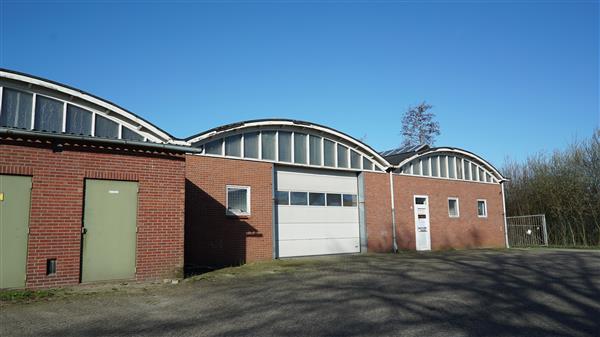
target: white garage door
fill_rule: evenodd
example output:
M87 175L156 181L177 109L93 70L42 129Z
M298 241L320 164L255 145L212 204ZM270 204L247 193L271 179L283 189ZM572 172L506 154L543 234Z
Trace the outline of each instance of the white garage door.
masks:
M357 201L358 182L356 173L338 172L328 172L309 170L279 168L277 171L276 190L278 247L279 257L353 253L360 251L359 216Z

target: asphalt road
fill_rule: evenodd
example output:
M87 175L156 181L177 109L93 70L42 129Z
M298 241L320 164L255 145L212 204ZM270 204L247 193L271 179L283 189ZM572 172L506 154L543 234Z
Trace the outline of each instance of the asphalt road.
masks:
M333 336L346 335L465 336L600 336L600 251L514 250L482 250L331 257L300 261L283 269L276 262L266 267L241 269L239 273L221 273L207 279L173 286L158 286L142 292L123 290L92 296L72 296L33 303L2 305L0 315L0 336L217 336L250 335L256 336L321 335Z

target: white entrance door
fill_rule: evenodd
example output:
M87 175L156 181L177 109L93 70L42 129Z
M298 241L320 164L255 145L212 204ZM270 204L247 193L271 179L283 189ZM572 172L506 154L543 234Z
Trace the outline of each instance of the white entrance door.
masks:
M278 167L276 175L276 204L278 257L285 257L350 253L360 252L359 215L357 198L358 188L357 173L287 168Z
M431 250L430 231L429 206L428 200L428 196L414 196L415 229L416 237L416 248L418 251L427 250Z

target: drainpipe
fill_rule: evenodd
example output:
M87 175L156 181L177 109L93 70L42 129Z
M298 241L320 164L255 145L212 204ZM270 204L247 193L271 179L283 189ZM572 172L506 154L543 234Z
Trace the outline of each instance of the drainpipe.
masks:
M393 251L394 253L398 252L398 248L396 234L396 230L395 211L394 192L392 171L389 171L390 190L391 200L391 205L392 225L392 229L393 247Z
M501 181L502 198L503 208L504 227L505 233L505 238L506 248L510 248L509 242L508 239L507 224L506 213L505 198L504 185L504 181Z

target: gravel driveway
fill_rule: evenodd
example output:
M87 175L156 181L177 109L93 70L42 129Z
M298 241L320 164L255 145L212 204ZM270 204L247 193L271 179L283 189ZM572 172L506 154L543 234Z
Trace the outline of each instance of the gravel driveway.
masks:
M24 304L4 304L0 309L0 336L143 336L322 335L485 336L600 336L600 251L537 250L484 250L344 256L279 261L224 270L204 275L201 279L176 285L162 285L132 290L124 288L91 296L76 295Z

